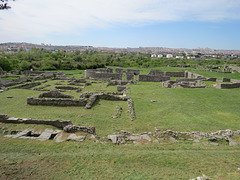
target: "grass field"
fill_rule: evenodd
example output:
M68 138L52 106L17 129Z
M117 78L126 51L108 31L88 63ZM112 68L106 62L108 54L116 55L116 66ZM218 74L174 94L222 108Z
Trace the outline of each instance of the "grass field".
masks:
M162 88L160 83L139 82L135 85L128 85L131 90L129 94L134 101L137 120L130 121L126 101L112 101L100 100L91 110L80 107L29 106L26 102L26 98L32 96L37 97L41 92L37 91L13 89L0 94L0 112L14 117L46 119L61 119L70 120L77 125L84 125L95 126L97 135L101 137L100 141L105 143L95 142L89 139L81 143L71 142L55 143L54 141L40 142L32 140L6 138L0 135L0 179L167 179L186 179L195 178L204 174L212 178L221 180L240 179L240 174L237 170L240 166L240 151L239 146L231 147L227 145L214 146L209 144L205 145L191 142L162 144L152 143L145 145L137 145L129 144L117 146L107 141L107 135L117 133L122 130L130 131L135 133L152 132L157 128L161 130L194 131L210 132L227 129L240 130L240 89L223 90L210 87L213 83L208 84L210 88L200 89L190 89L176 88L172 89ZM31 125L0 124L0 128L21 130L31 128L42 130L49 126ZM83 91L97 91L101 90L116 91L116 86L106 87L106 83L95 83L91 86L86 87ZM118 104L124 109L120 118L112 119ZM67 71L68 76L83 77L82 71ZM166 71L176 71L182 69L167 67L160 69ZM63 92L72 95L77 99L80 94L73 91ZM49 81L45 84L51 85L48 89L54 88L56 81ZM207 76L221 78L222 73L219 73ZM150 69L141 69L142 73L148 73ZM232 74L232 78L238 79L238 75ZM201 71L195 71L201 75ZM6 98L11 95L14 98ZM151 100L157 100L152 104Z

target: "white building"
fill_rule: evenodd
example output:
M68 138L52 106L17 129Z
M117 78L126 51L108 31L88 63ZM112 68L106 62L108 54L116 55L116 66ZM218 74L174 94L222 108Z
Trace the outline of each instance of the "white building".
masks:
M167 53L166 58L173 58L173 55L172 54L168 54Z
M158 54L158 58L162 58L164 56L162 54Z
M156 58L158 56L156 54L152 54L151 56L152 58Z
M183 56L176 56L176 59L183 59L185 57Z

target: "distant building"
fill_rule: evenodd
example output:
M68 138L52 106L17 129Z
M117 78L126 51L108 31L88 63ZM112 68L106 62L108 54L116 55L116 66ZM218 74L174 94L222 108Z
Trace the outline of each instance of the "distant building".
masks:
M185 57L183 56L176 56L176 59L183 59Z
M164 56L162 54L157 54L159 55L156 57L161 58Z
M173 55L171 54L167 54L166 57L169 58L173 58Z
M156 58L158 56L156 54L152 54L151 56L152 58Z

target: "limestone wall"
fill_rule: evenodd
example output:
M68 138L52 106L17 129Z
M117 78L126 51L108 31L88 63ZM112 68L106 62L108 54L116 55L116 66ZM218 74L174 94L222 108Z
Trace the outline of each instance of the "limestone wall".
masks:
M181 72L165 72L165 76L176 77L185 77L185 72L183 71Z
M164 72L163 72L159 70L151 70L148 75L155 76L164 76Z
M126 74L126 78L128 82L129 81L134 80L134 74Z
M63 129L64 127L68 125L72 125L72 122L68 120L43 120L27 118L20 118L8 117L7 115L1 114L0 115L0 122L3 123L15 123L32 124L38 124L51 125L56 127L59 128Z
M232 65L229 65L229 69L230 67L231 69L236 71L239 72L240 72L240 67Z
M231 79L229 78L224 78L223 77L222 82L231 82Z
M44 92L39 95L39 98L74 98L73 96L61 93L58 89L54 88L52 89L48 92Z
M153 82L160 82L170 80L170 77L166 76L157 76L143 75L139 75L138 77L138 81Z
M57 86L54 88L58 89L71 90L77 90L78 88L79 87L66 86Z
M194 73L187 71L185 71L185 77L188 78L192 78L203 79L204 77L204 76Z
M128 69L127 68L126 74L130 74L139 75L140 74L140 70Z
M236 83L228 84L230 83L223 84L225 83L221 83L217 85L217 88L222 89L229 89L236 88L240 88L240 83Z
M80 100L72 99L54 99L42 98L38 98L31 97L27 98L27 104L32 105L37 105L54 106L85 106L87 104L87 100L85 99L78 99Z
M116 68L116 73L121 74L123 74L123 69L119 68Z
M29 89L36 86L41 85L41 82L32 82L34 83L30 83L19 85L14 87L14 89Z
M114 73L110 73L105 70L105 71L100 72L97 70L85 70L85 78L90 78L94 79L107 80L111 79L116 80L122 80L122 74Z

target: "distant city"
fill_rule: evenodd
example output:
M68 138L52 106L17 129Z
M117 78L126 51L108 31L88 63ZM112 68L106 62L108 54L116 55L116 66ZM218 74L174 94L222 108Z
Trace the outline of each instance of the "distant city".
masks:
M45 43L39 44L35 44L22 42L20 43L1 43L0 46L0 51L11 52L25 51L29 51L34 48L45 49L45 50L56 51L63 51L67 53L68 52L70 53L78 51L82 52L88 50L88 51L107 52L122 53L133 52L137 52L151 54L152 59L153 58L159 58L163 57L172 58L178 58L180 59L187 56L189 58L193 58L196 56L203 56L216 58L220 58L224 56L239 57L240 57L240 50L230 50L222 49L200 48L200 47L193 49L183 48L179 48L157 47L143 47L133 48L129 47L123 48L99 47L88 46L72 45L63 46L58 45L44 44Z

